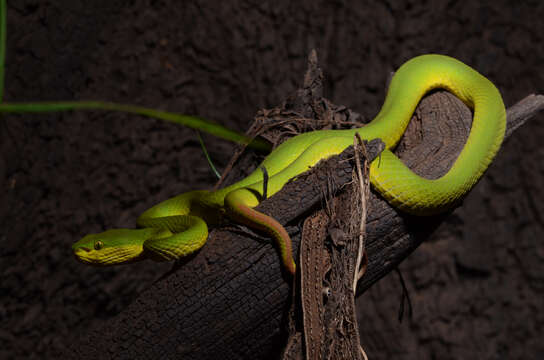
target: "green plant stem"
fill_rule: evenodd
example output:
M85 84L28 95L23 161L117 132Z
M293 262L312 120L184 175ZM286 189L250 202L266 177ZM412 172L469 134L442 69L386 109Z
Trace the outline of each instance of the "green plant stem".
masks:
M7 24L6 17L7 19L6 8L6 0L0 0L0 103L3 99L4 89L4 73L6 53L6 38Z
M197 131L197 135L199 139L200 144L203 152L212 170L219 180L220 178L221 180L221 175L217 170L213 163L211 158L206 148L203 140L199 131Z
M6 103L0 104L0 113L33 113L54 112L76 110L105 110L131 113L147 117L160 119L206 132L224 139L242 144L246 144L255 149L262 151L270 151L270 146L267 142L257 139L253 139L217 124L212 123L204 119L198 117L179 114L148 108L132 105L98 101L65 101L61 102Z

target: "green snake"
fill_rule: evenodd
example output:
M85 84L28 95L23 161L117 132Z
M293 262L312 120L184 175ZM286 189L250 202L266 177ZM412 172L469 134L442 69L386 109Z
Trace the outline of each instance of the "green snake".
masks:
M195 252L205 244L208 234L208 224L216 224L225 217L268 234L276 241L284 267L290 274L295 272L290 238L285 229L274 219L253 209L260 203L263 195L263 167L268 171L267 195L271 196L280 190L291 179L305 172L321 160L340 153L352 144L356 132L365 140L381 138L387 147L370 165L370 182L383 198L400 211L416 215L432 215L451 209L478 181L496 154L503 140L506 123L505 108L499 91L489 80L470 67L455 59L441 55L430 54L416 57L402 65L391 80L385 101L379 113L369 124L357 129L311 131L291 138L280 145L265 158L260 167L239 182L216 191L194 191L182 194L162 202L145 211L137 220L138 229L112 229L99 234L87 235L73 245L73 253L81 261L97 265L110 265L150 258L156 260L175 260ZM432 180L420 177L403 164L391 151L400 140L418 103L427 92L436 88L445 89L455 95L473 110L473 120L470 133L464 147L448 172L440 178Z

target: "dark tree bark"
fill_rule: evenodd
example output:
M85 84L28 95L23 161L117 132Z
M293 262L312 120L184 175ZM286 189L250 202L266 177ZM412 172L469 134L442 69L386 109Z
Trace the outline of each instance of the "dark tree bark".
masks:
M81 359L183 358L188 359L255 359L277 358L285 345L293 279L283 272L276 252L270 242L235 225L212 231L205 247L193 257L159 280L105 327L91 330L71 346L67 355ZM471 112L453 96L444 92L436 92L422 100L397 151L398 155L416 172L430 178L441 176L451 165L463 145L470 128ZM366 248L368 252L368 269L358 286L359 295L392 270L424 240L448 215L420 218L402 215L373 193L370 197L370 211L367 220ZM340 156L331 158L306 175L289 184L278 194L262 203L258 208L276 218L286 226L292 237L295 250L299 248L303 218L318 209L323 202L323 190L327 189L347 201L343 185L351 181L352 166L350 149ZM332 124L359 119L356 114L342 107L337 107L321 97L321 75L313 64L305 79L305 86L278 109L262 112L261 117L280 125L286 120L299 125L301 118ZM544 107L544 96L531 96L508 111L508 135L522 123ZM239 161L247 169L249 161L255 163L254 157L246 156ZM299 336L290 339L300 345L302 341ZM236 167L231 176L241 175Z

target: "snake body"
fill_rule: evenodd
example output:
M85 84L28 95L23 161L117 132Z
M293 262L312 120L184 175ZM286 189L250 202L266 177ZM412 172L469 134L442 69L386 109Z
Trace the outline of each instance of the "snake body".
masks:
M143 229L119 229L88 235L73 245L74 254L82 261L98 265L108 265L150 258L157 260L173 260L193 253L205 244L208 234L207 224L215 224L225 216L267 233L277 241L284 267L291 273L295 272L290 239L284 228L274 219L253 209L261 201L263 188L263 174L260 167L266 167L269 178L267 183L268 197L277 192L291 179L301 174L321 160L340 153L352 144L356 132L365 140L381 138L387 147L370 165L370 180L373 187L393 206L404 212L416 215L430 215L442 212L454 206L480 178L495 156L503 140L506 122L505 108L500 93L490 81L473 69L459 61L447 56L430 54L416 57L403 64L392 78L385 101L378 115L367 125L359 129L313 131L295 136L280 145L266 157L259 168L237 183L216 191L193 191L171 198L147 210L138 219L136 224ZM465 145L452 167L442 178L431 180L420 177L404 165L391 151L400 140L418 103L427 92L437 88L448 90L474 110L471 130Z

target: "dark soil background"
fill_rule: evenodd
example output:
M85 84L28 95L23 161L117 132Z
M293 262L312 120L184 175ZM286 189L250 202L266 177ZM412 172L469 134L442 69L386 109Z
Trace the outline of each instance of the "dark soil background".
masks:
M8 0L8 47L5 101L98 99L137 104L206 117L243 132L259 109L276 106L302 83L308 52L315 47L326 78L326 97L372 118L383 101L388 74L414 55L433 52L452 55L479 70L498 86L508 107L530 93L544 93L544 1L382 1L378 2L310 1L246 1L60 0L54 1ZM60 114L4 116L0 128L0 343L0 359L56 358L74 337L111 319L171 266L149 262L114 268L92 268L79 263L71 256L71 244L83 235L113 227L132 226L138 214L159 201L185 191L213 186L215 179L206 162L193 130L125 114L98 112L77 112ZM400 266L413 302L413 317L398 323L401 288L397 275L392 273L358 299L361 342L371 359L544 359L544 147L544 115L540 115L520 130L504 146L489 172L445 225ZM234 145L208 136L203 137L218 168L224 169Z

